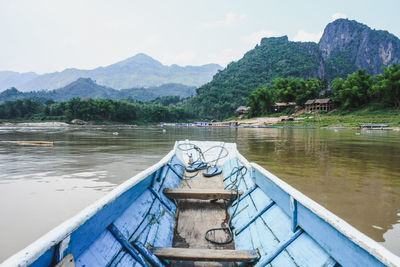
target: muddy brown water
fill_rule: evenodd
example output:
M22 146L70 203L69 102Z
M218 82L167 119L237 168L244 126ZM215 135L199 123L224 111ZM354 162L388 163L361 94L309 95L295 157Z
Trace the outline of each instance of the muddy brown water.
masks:
M0 126L0 262L32 242L56 226L106 194L120 184L145 168L154 164L172 149L175 140L189 139L196 140L213 140L237 143L239 151L250 161L256 162L351 224L398 255L400 255L400 132L314 129L249 129L166 128L165 132L159 127L103 126L29 127ZM54 147L22 146L9 142L23 140L54 141Z

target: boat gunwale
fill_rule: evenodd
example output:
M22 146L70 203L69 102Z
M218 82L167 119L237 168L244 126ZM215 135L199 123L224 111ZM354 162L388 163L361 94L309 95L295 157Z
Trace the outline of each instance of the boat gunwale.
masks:
M64 240L69 240L69 236L76 230L95 215L98 212L110 203L114 201L126 192L160 168L166 165L173 157L176 153L176 144L173 149L160 160L156 163L132 177L116 187L110 192L99 199L79 212L74 216L66 220L49 231L18 252L12 255L0 264L2 266L24 266L32 264L34 262L50 249ZM67 245L65 249L69 246Z
M68 241L70 234L76 230L103 208L160 168L168 163L177 153L177 146L179 142L186 142L184 140L175 142L174 148L158 162L137 174L123 183L101 198L79 212L79 213L60 224L20 251L10 257L0 264L2 266L23 266L31 264L50 249L64 240ZM400 257L391 252L386 248L360 231L321 205L305 195L287 183L265 169L256 163L248 161L238 150L234 142L234 154L231 158L236 158L245 166L249 169L255 169L308 209L350 240L376 258L384 264L390 266L400 266Z
M247 167L253 168L269 179L284 191L323 220L370 254L375 257L384 264L390 266L400 266L400 257L393 253L383 246L357 229L353 226L318 203L310 198L287 183L265 169L261 166L254 162L250 162L237 150L237 157L240 162Z

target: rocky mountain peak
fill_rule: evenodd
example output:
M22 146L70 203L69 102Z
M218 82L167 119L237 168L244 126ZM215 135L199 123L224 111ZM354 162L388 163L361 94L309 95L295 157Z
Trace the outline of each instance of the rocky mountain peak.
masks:
M331 76L327 78L342 77L359 69L366 69L368 73L375 75L382 72L382 67L391 65L400 62L400 40L395 36L386 31L374 30L367 26L354 20L344 19L339 19L328 24L325 29L320 41L318 45L322 56L326 64L327 71Z

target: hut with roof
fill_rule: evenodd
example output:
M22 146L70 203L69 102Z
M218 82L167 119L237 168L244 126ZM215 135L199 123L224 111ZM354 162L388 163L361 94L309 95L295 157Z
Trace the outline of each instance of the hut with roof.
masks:
M242 106L240 106L236 109L235 113L238 115L245 115L249 113L250 107Z
M289 102L287 103L276 103L273 105L274 111L275 112L281 112L286 109L289 108L295 108L296 106L296 102Z
M325 98L323 99L317 99L307 100L305 103L306 108L306 112L316 112L323 111L328 112L335 108L335 105L333 100L329 98Z

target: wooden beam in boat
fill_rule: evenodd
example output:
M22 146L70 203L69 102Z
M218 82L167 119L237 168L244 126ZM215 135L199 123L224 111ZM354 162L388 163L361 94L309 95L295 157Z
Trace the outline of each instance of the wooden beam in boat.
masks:
M252 262L257 261L259 257L258 253L254 250L225 250L217 249L219 250L207 249L178 248L159 248L153 251L154 254L161 259L177 260L200 261L216 261L239 262Z
M66 255L57 265L54 266L57 267L73 267L77 266L75 264L74 258L72 254L70 254Z
M236 191L232 191L220 189L199 189L169 188L165 188L163 192L168 198L173 199L198 199L205 200L222 199L233 200L237 198ZM241 191L239 191L239 195L241 195L244 193Z

